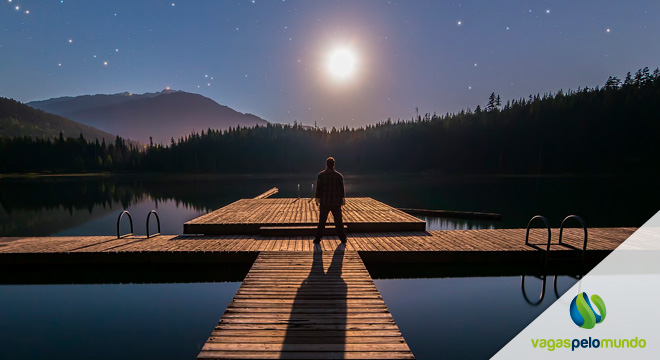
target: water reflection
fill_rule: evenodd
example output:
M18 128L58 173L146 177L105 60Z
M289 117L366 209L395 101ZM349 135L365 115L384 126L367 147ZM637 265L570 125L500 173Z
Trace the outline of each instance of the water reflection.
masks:
M426 231L437 230L468 230L491 229L495 229L497 222L450 218L434 217L424 216L417 216L426 222Z
M238 178L198 177L174 177L162 178L155 176L127 176L120 176L57 177L0 179L0 236L91 235L110 235L115 233L112 228L117 216L122 210L127 209L140 219L134 219L136 223L143 224L150 210L158 209L164 223L172 224L172 226L164 226L163 233L181 234L183 222L243 197L252 197L267 185L269 179L255 179L248 181ZM143 226L136 226L136 234L144 234Z
M143 223L150 209L158 209L163 224L177 222L176 226L164 227L163 232L177 234L182 232L182 222L240 199L253 197L272 187L278 187L280 191L277 197L297 197L297 185L314 183L315 173L277 176L199 176L123 175L23 178L0 178L0 236L12 236L66 234L84 234L76 231L83 229L91 234L114 235L113 225L120 210L136 208L130 212L142 218L135 223ZM553 227L567 214L576 213L583 215L589 226L639 226L657 211L656 205L660 199L660 188L654 185L658 180L652 177L638 178L605 177L599 178L459 177L449 177L422 175L353 176L346 175L346 196L369 196L395 207L492 212L503 214L502 222L427 217L428 230L479 229L524 227L532 214L542 213L549 218ZM135 230L143 232L142 225Z
M140 182L122 180L118 177L81 177L77 178L4 179L0 188L0 236L49 235L90 222L123 208L151 199L158 201L158 197L150 196Z
M550 275L531 276L541 281L541 290L536 300L528 295L525 289L526 279L527 275L521 275L520 280L520 284L522 295L524 299L529 305L536 306L540 305L543 301L545 297L547 289L547 280ZM556 299L559 299L561 296L558 290L558 275L553 275L552 285ZM578 275L576 276L570 276L576 280L578 280L583 276Z

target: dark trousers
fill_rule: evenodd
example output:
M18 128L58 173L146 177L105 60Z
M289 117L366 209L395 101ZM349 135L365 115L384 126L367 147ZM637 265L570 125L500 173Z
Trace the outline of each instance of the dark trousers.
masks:
M341 240L346 240L346 235L344 231L344 226L343 224L341 206L339 205L334 206L320 205L319 223L317 229L316 235L316 239L321 239L323 235L325 228L327 220L328 215L331 211L334 218L334 221L338 235Z

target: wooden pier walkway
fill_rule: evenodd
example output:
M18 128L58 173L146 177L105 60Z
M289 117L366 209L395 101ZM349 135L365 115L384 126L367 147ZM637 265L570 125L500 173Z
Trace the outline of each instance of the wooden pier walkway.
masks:
M254 199L242 199L209 213L184 223L184 233L212 235L225 234L257 234L262 227L315 227L318 222L319 207L312 198L256 198ZM342 210L343 222L347 227L347 232L421 231L425 231L425 221L371 198L347 198L346 203ZM328 224L334 225L334 220L331 214L328 219Z
M197 359L289 359L410 359L414 357L392 317L358 254L354 251L345 251L341 244L332 251L322 251L319 245L314 252L261 252L226 311L199 354Z
M308 252L313 251L313 236L220 235L215 236L160 235L147 238L143 236L118 237L112 236L19 237L11 238L0 238L0 263L25 262L33 263L45 260L39 255L48 255L48 259L55 261L59 258L63 261L89 258L91 262L95 255L106 255L108 259L114 257L119 259L124 255L134 255L137 262L141 257L145 262L157 262L159 257L178 254L182 257L213 255L217 259L224 259L217 256L246 253L258 254L263 251L287 251ZM394 260L409 257L413 260L417 257L426 254L426 258L448 263L460 263L471 260L492 263L529 259L533 260L544 254L547 232L544 228L531 230L530 245L525 245L525 229L485 229L481 230L464 230L412 232L360 233L349 234L346 250L359 252L363 256L371 254L389 255ZM589 228L587 255L594 253L608 253L617 247L634 232L637 228ZM571 228L564 231L564 245L558 244L558 229L553 229L551 252L573 252L582 247L582 229ZM336 236L324 237L321 246L323 251L331 251L340 243Z

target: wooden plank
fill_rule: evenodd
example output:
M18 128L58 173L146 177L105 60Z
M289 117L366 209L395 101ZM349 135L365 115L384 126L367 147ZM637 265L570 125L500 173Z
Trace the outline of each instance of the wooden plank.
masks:
M255 199L264 199L276 194L280 190L276 187L274 187L261 194L253 198Z

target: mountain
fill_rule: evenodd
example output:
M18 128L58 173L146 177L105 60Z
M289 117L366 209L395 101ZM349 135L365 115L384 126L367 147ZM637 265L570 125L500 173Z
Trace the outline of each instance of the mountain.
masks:
M27 105L11 99L0 97L0 136L15 137L21 137L26 136L36 138L57 138L62 131L63 136L77 138L82 134L89 142L97 138L100 142L103 138L108 144L115 142L116 135L97 129L93 127L81 124L64 117L45 112L41 110L35 109ZM135 141L133 145L139 145Z
M267 121L255 115L241 113L201 95L181 91L165 90L161 92L140 94L123 93L108 95L90 95L74 97L67 97L31 102L30 106L66 117L79 122L130 138L149 143L152 136L154 143L170 144L171 138L183 137L194 131L198 132L208 129L225 129L229 127L244 126L265 125Z

